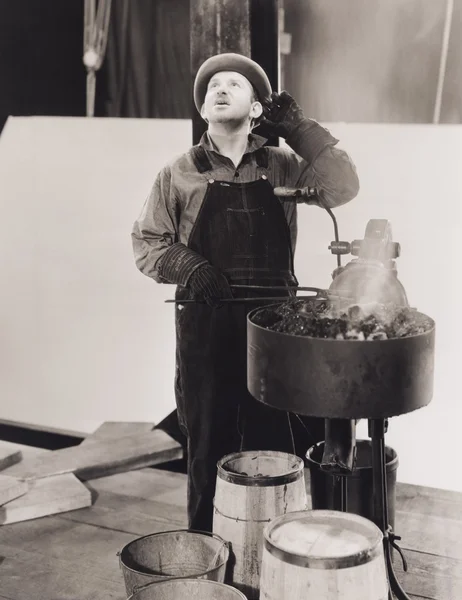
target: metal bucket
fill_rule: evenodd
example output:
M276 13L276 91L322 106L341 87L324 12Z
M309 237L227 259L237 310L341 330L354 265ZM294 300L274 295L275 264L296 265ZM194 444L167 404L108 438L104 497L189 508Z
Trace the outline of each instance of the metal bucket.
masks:
M198 579L176 579L167 581L149 584L136 591L128 600L247 600L246 596L236 589L222 583Z
M158 582L176 578L197 578L220 582L224 581L226 566L229 556L229 550L228 543L219 536L211 533L187 530L174 530L147 535L129 542L118 554L128 596L133 593L140 587L153 582Z
M373 521L374 512L373 495L372 449L370 440L356 440L357 456L353 472L344 477L347 484L347 512L356 514ZM319 442L308 450L306 457L310 473L310 488L312 505L312 509L329 510L335 509L335 476L321 469L321 464L324 448L324 442ZM398 455L392 447L385 446L386 462L387 497L388 511L388 521L393 530L395 525L396 487L398 461Z

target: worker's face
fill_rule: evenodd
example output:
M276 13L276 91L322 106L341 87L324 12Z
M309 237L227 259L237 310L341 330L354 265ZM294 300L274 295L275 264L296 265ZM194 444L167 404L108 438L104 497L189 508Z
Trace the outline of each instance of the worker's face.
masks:
M248 80L242 75L236 72L226 71L215 74L209 81L206 94L201 112L202 117L210 123L243 122L258 118L262 112L262 105L255 98L252 86Z

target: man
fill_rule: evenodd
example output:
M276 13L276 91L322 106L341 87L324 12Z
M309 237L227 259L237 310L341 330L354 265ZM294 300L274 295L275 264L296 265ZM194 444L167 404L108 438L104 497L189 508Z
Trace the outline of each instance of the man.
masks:
M143 273L158 282L177 284L176 300L197 300L176 307L176 330L177 340L175 389L179 421L188 441L188 516L190 529L211 530L217 461L226 454L242 450L277 450L302 454L313 444L324 439L324 420L301 419L258 403L246 389L246 318L249 311L259 305L257 296L289 296L290 292L273 291L270 286L297 286L293 263L297 231L296 204L282 201L272 193L275 186L317 188L313 201L333 208L355 198L359 186L355 168L345 151L336 148L337 140L315 121L305 118L301 109L290 95L273 93L267 76L257 63L238 54L221 54L207 59L197 73L194 85L194 102L209 128L198 145L162 168L132 232L136 265ZM259 120L269 133L285 138L295 153L281 148L264 147L265 138L250 133ZM262 292L233 286L259 285L268 288ZM255 301L226 302L231 299L255 298Z

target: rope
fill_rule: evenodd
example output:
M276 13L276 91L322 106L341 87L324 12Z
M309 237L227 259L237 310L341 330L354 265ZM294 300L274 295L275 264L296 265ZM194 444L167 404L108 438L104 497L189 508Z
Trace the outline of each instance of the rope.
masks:
M454 8L454 0L447 0L446 17L444 27L441 53L437 87L433 120L433 124L438 124L440 120L441 107L446 70L446 66L449 46L449 42Z
M83 62L87 70L86 103L86 111L87 117L93 117L94 113L96 78L96 73L100 68L103 62L107 45L112 0L99 0L97 10L96 7L96 0L85 0L84 9L84 21Z

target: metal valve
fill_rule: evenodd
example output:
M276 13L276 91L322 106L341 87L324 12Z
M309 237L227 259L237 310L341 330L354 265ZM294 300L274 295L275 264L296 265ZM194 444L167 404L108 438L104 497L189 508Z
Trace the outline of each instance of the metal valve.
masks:
M328 248L335 255L343 255L350 254L366 260L373 260L385 263L400 256L400 243L391 241L391 226L389 221L381 219L373 219L368 222L363 240L354 240L350 243L345 241L332 241Z

